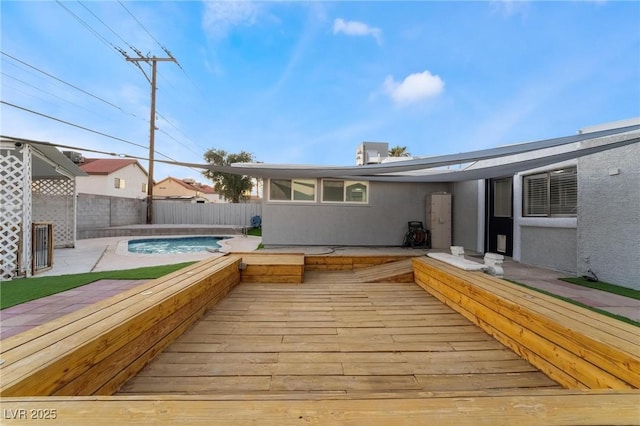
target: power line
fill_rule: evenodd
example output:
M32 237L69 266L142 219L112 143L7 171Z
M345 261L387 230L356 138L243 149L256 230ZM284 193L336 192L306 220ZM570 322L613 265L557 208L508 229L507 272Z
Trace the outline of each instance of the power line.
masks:
M3 51L0 51L1 54L6 56L14 61L35 71L83 93L104 103L118 110L122 113L128 116L131 116L149 123L149 120L138 116L136 114L127 112L117 105L94 94L88 91L76 86L57 77L12 55ZM3 72L2 74L10 78L36 89L65 101L73 104L89 112L89 110L50 92L30 84L22 80L7 74ZM172 127L179 131L180 130L166 118L158 113L158 115ZM162 132L177 142L180 142L165 131Z
M5 52L0 50L0 53L10 58L15 61L20 63L49 77L57 81L75 89L102 102L119 110L124 113L121 107L110 102L104 99L85 90L63 80L49 73L27 63Z
M78 3L86 10L97 20L101 23L119 39L126 45L131 49L136 52L136 49L129 43L125 40L99 17L90 9L82 2L78 0Z
M143 145L118 137L114 136L95 130L73 123L39 112L23 107L7 102L3 100L0 100L0 103L4 104L11 107L31 113L40 116L77 128L93 133L112 139L126 143L138 147L147 149L147 146ZM178 161L158 151L154 151L160 155L171 160Z
M117 137L98 131L76 124L42 113L23 107L7 102L3 100L0 100L0 103L37 115L56 121L97 134L116 140L120 141L136 146L143 148L146 148L146 146Z
M56 3L69 13L71 15L83 26L97 38L108 47L111 47L117 49L114 45L101 35L92 27L76 14L68 8L60 1L56 0Z
M41 87L31 84L25 81L14 76L8 74L4 72L0 72L0 74L8 78L18 82L26 86L47 94L51 96L59 99L76 107L96 115L101 116L102 115L85 107L70 100L64 98L52 92L46 90ZM26 92L14 87L8 86L3 80L3 85L21 93L31 96L33 96L46 102L49 102L49 100L42 97L36 96L32 93Z
M118 0L118 2L122 7L139 25L158 45L161 49L162 49L171 57L172 57L170 53L151 33L136 17L120 0Z
M120 157L121 158L132 158L132 159L148 161L149 159L145 157L128 154L110 152L88 148L69 145L65 145L51 142L34 140L4 135L0 135L0 139L6 139L15 142L29 143L61 148L62 148L107 155ZM171 161L163 160L154 160L164 164L189 168L195 171L201 172L196 168L203 169L208 169L208 164L201 164L181 162L177 160L171 159Z
M78 21L84 27L103 43L112 51L111 47L112 48L123 56L127 58L127 53L121 47L116 46L105 38L94 29L94 28L64 5L58 0L55 1ZM85 6L82 3L78 2L98 20L104 25L133 50L138 53L138 51L123 39L109 27L98 17L91 11ZM144 72L141 68L139 64L132 64L139 68Z

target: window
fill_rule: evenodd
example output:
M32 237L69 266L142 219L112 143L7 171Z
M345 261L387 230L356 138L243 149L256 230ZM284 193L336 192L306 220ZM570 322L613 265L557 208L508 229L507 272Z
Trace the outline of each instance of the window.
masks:
M494 217L512 217L512 178L506 178L502 179L494 180L494 209L493 213Z
M361 203L368 203L368 183L363 181L327 180L322 181L322 202L338 202Z
M148 188L148 184L146 183L142 183L141 192L145 193L146 195ZM165 189L161 187L160 187L160 189Z
M114 187L117 189L124 189L125 187L125 181L124 179L116 178L114 180Z
M543 173L523 177L523 216L549 217L556 216L576 216L577 212L577 167L551 171Z
M303 201L312 202L316 200L316 181L313 179L269 179L269 197L270 201Z

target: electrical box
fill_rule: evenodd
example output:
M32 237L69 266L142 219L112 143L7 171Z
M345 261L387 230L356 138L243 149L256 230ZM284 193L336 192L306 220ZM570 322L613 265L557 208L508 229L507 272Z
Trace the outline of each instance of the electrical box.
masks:
M433 193L427 196L426 203L426 222L431 233L431 247L435 249L449 249L452 243L452 199L450 193Z

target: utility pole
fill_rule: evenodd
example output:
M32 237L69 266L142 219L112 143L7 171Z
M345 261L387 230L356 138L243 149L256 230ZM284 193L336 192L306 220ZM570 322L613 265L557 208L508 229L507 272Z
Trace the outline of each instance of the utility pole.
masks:
M155 140L156 92L156 84L157 62L178 62L172 57L166 58L146 57L141 56L137 58L131 58L126 55L126 60L130 62L144 62L149 63L150 61L152 66L151 89L150 127L149 144L149 162L148 173L147 196L147 207L146 224L152 224L153 214L153 190L154 180L153 176L154 166L154 148Z

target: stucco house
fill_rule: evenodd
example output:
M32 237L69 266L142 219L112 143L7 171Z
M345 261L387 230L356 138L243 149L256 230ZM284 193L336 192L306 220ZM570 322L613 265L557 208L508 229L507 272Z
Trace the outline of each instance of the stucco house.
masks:
M147 171L141 166L137 160L124 158L83 158L78 161L78 166L88 175L78 179L77 186L77 193L127 198L146 199L147 195L148 177Z
M262 211L262 240L264 245L401 246L409 221L423 221L426 227L450 220L451 243L478 252L499 252L521 262L579 275L591 270L602 280L640 289L640 143L640 118L586 129L575 135L466 153L412 159L390 163L343 167L314 167L293 165L239 164L224 167L208 166L218 171L237 173L266 179ZM434 194L448 194L451 200L450 218L440 212L436 218L431 203Z
M154 184L154 199L162 199L174 201L179 201L193 203L218 203L224 201L211 185L202 184L192 179L180 179L172 177L168 177Z

